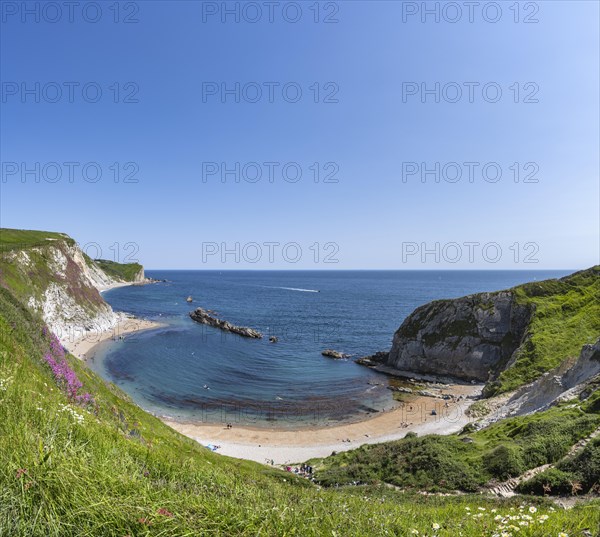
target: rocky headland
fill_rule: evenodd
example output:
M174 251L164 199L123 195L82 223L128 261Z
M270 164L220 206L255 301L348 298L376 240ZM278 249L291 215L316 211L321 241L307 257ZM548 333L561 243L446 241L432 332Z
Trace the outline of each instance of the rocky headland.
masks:
M508 364L513 353L523 341L532 311L529 306L519 304L513 292L483 293L452 300L441 300L422 306L409 315L394 335L391 349L384 364L400 370L451 376L465 380L486 381L500 369Z
M480 293L454 299L437 300L419 307L407 317L394 334L391 349L358 359L357 363L398 376L422 378L443 377L465 381L486 383L485 395L489 396L513 390L532 382L545 372L578 355L583 345L593 343L600 334L600 303L597 299L600 288L600 267L593 267L559 279L528 283L507 290L490 293Z

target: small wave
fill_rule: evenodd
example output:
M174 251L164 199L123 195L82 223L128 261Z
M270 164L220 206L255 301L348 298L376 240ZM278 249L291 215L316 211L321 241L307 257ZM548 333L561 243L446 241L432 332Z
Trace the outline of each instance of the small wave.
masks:
M317 293L321 292L319 290L309 289L300 288L282 287L274 287L266 286L266 287L274 289L280 289L293 291L302 292L308 292Z

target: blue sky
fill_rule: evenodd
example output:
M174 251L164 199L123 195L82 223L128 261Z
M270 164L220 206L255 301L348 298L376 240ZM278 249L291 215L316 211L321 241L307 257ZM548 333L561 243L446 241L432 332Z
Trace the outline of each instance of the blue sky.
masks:
M436 24L434 15L406 14L422 2L320 2L317 23L313 2L278 3L270 23L264 3L123 1L117 14L112 2L101 2L100 21L89 2L81 2L70 19L42 2L26 2L36 15L21 12L21 2L3 2L1 46L2 109L1 120L1 226L52 230L68 232L93 256L119 260L137 259L148 268L384 269L457 268L490 269L583 268L599 262L599 3L591 1L521 3L516 23L513 2L502 2L499 22L487 22L498 15L476 9L470 23L464 2L462 18L447 9ZM462 178L451 183L442 175L404 175L403 170L436 167L459 162ZM239 175L202 175L211 162L233 170L239 162ZM430 89L447 87L439 102L420 92L422 82ZM219 93L221 83L246 89L239 97ZM230 14L221 19L223 6L240 9L239 22ZM323 183L325 174L335 171L336 182ZM134 170L136 182L123 182L125 175ZM455 101L455 87L463 88L463 97ZM262 97L254 103L256 86L263 89ZM256 168L258 162L262 177L252 183ZM530 171L537 182L522 182ZM469 162L475 171L472 182L468 179ZM475 89L472 103L465 82ZM486 162L488 173L488 181L480 173ZM445 167L450 179L457 167ZM96 167L103 175L92 183ZM55 166L63 173L54 183ZM267 84L275 89L270 103ZM498 168L502 178L491 182ZM303 175L292 183L298 168ZM36 103L35 83L41 88ZM322 22L327 15L337 23Z

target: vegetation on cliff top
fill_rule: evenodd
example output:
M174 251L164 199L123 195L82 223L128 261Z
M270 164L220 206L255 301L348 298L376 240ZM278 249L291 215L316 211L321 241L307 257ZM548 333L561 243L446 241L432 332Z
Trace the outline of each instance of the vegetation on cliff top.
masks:
M12 250L20 250L31 247L47 245L49 242L59 240L68 242L71 246L76 242L66 234L55 232L11 229L9 228L0 228L0 253Z
M513 361L497 378L486 387L485 395L493 395L512 390L524 384L531 382L545 372L557 366L566 359L578 356L583 345L594 343L600 334L600 265L562 278L530 283L518 286L511 290L519 303L533 306L533 313L523 343L515 352Z
M71 237L61 233L0 228L0 286L7 288L26 304L32 297L38 306L42 303L44 295L52 283L58 284L66 290L68 296L72 297L77 304L93 315L99 306L103 306L104 302L97 289L81 278L81 271L73 259L71 248L77 244ZM125 281L132 281L144 268L138 264L121 264L103 260L93 261L85 253L81 252L87 265L102 269L109 277Z
M116 279L128 282L135 281L136 277L140 274L143 269L142 265L138 263L130 263L124 264L102 259L97 259L93 261L106 273L110 276Z
M0 286L8 289L25 304L32 297L38 305L42 303L43 296L51 284L61 284L81 307L92 314L104 302L97 289L80 278L81 271L69 254L68 249L76 244L72 238L60 233L18 230L0 228ZM59 272L55 267L57 254L63 256L65 263Z

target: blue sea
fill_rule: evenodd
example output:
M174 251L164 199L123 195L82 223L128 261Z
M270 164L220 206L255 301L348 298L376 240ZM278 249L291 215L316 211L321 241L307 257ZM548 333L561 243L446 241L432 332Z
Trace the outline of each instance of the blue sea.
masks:
M564 271L148 271L147 276L168 281L149 285L124 287L107 291L104 296L114 309L164 323L166 327L126 336L124 340L102 344L89 364L92 368L127 392L137 404L158 415L186 421L238 423L272 427L291 428L356 419L393 405L387 377L348 360L340 361L322 357L321 351L329 348L359 357L390 348L394 332L416 307L436 299L457 297L477 292L501 290L525 282L564 276ZM187 314L198 306L218 312L219 317L237 325L259 329L265 336L262 340L248 339L194 322ZM270 334L279 337L278 343L269 343ZM185 301L190 294L193 298L192 305Z

